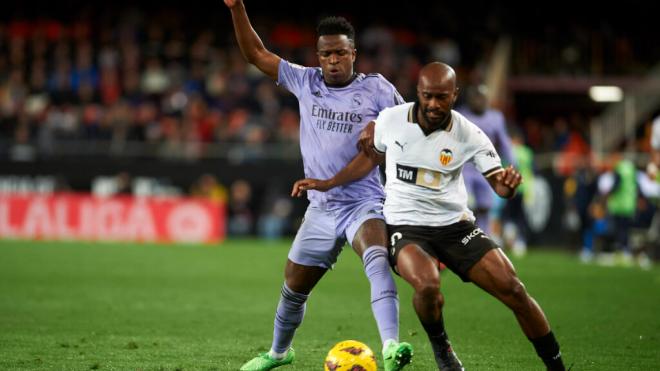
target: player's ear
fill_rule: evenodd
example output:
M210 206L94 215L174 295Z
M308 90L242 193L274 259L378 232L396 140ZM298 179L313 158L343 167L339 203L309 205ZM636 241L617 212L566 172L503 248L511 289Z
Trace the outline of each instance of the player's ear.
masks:
M458 87L456 87L453 95L453 100L452 104L454 104L456 101L459 95L459 92L460 88Z
M356 59L357 49L353 48L351 53L352 57L352 62L355 62Z

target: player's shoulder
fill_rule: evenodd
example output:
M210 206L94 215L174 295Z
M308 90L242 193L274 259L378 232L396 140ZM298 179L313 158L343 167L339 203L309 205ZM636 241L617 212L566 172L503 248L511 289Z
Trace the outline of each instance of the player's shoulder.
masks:
M320 67L309 67L294 63L285 59L281 59L280 64L279 70L280 78L290 78L295 75L297 79L302 79L302 81L307 81L311 84L318 80L322 80L322 73Z
M324 83L322 71L320 67L303 67L304 70L303 74L303 78L304 84L308 85L312 89L319 89Z
M385 108L381 111L380 116L384 119L391 120L395 120L393 119L404 121L408 121L408 116L409 112L414 104L415 103L409 102L410 103L405 103Z
M367 73L369 74L360 73L359 76L360 76L362 81L367 84L372 84L382 86L393 87L394 85L381 74L379 73Z
M283 58L281 58L280 61L280 66L288 68L295 71L306 71L315 69L315 67L309 67L298 64L290 61Z
M460 141L464 142L480 136L485 136L483 130L470 120L461 113L455 110L451 110L452 114L453 123L455 130L451 130L455 133L456 138Z
M412 107L413 103L405 103L394 106L383 109L379 114L376 120L377 126L386 132L390 133L397 132L404 129L408 121L408 114ZM407 125L408 126L412 127L412 125Z
M453 124L456 128L462 131L467 131L465 130L471 131L476 128L478 129L477 125L467 118L464 114L457 110L452 110L451 112L452 116Z
M379 73L366 73L368 74L361 73L361 75L363 75L365 79L381 79L387 81L383 75Z

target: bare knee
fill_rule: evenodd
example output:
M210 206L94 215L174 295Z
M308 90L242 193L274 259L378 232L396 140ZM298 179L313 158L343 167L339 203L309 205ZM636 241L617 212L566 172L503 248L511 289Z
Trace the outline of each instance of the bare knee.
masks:
M303 294L309 294L317 283L323 276L327 269L313 266L304 266L296 264L288 260L285 269L285 283L292 291Z
M414 286L415 290L415 295L418 299L427 304L442 307L444 304L444 298L439 290L439 284L436 282L422 282L418 285Z
M512 277L512 278L499 287L499 298L508 306L515 310L523 310L529 306L530 298L523 283L516 277Z

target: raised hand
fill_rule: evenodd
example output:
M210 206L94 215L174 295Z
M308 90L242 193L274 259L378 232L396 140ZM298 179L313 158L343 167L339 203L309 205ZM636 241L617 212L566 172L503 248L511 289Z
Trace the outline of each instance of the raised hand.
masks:
M321 180L309 178L305 179L299 180L294 183L291 194L292 197L300 197L305 191L312 190L316 190L324 192L332 188L327 180Z
M505 171L499 172L496 176L497 181L505 186L510 187L508 188L514 189L518 187L523 181L521 174L511 165L503 170Z

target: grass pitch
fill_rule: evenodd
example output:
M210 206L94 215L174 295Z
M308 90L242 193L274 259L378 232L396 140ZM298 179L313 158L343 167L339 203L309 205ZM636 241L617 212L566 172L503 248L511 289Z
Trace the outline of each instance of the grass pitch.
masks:
M255 241L229 241L218 247L120 244L26 242L0 241L0 370L237 370L243 362L270 347L273 317L283 277L282 270L289 242L270 243ZM616 268L580 264L576 258L565 253L533 250L527 258L513 261L525 285L544 309L561 344L564 360L576 370L660 370L660 269ZM449 271L442 274L446 303L444 320L453 345L468 370L540 370L544 369L510 312L501 304L471 284L464 284ZM376 327L370 309L368 284L356 255L348 250L343 253L335 270L328 273L310 297L305 320L293 343L298 355L294 364L282 370L320 370L327 351L339 340L354 339L368 343L377 354L381 350ZM397 278L401 303L401 339L413 343L416 357L406 370L433 370L435 366L427 339L413 312L409 285Z

